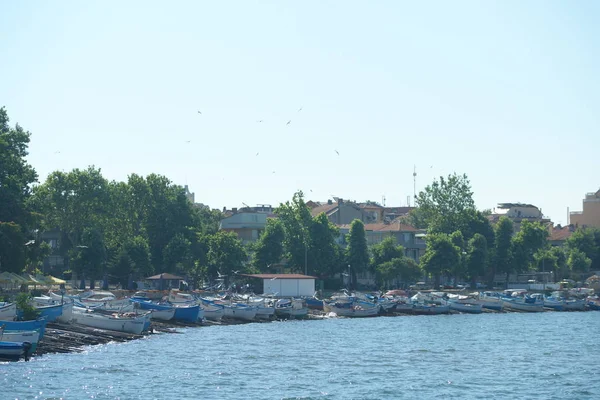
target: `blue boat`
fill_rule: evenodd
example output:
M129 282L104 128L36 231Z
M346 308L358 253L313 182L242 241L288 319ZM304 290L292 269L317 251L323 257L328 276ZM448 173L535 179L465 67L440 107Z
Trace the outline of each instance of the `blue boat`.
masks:
M61 304L56 304L58 305L53 305L37 307L37 309L40 313L40 317L41 317L45 318L48 322L52 322L56 321L56 319L62 315L63 311L63 305Z
M28 331L39 330L40 333L39 338L40 341L43 338L45 331L47 320L41 317L40 319L28 321L0 321L0 326L4 326L4 332L13 331Z
M182 321L193 322L197 322L199 318L200 312L200 306L197 304L193 306L189 306L175 307L176 311L173 319Z
M0 359L5 360L11 360L18 361L22 357L24 357L26 361L29 359L30 353L31 343L27 342L8 342L0 341Z
M149 301L145 301L136 299L129 299L133 302L139 304L141 309L148 310L170 310L175 308L175 314L173 318L175 320L190 322L197 322L199 318L200 312L200 307L198 304L192 305L178 306L158 304Z
M313 309L323 310L323 301L315 298L316 297L306 297L304 299L308 308Z

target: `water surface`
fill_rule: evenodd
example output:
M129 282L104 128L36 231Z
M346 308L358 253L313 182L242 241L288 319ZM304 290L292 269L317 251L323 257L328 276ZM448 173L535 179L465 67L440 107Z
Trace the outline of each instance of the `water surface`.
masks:
M437 398L600 399L599 338L600 312L557 313L557 311L537 314L496 314L335 319L191 328L182 330L183 334L163 334L128 343L89 347L84 353L47 355L28 362L0 364L0 399L338 399L422 399Z

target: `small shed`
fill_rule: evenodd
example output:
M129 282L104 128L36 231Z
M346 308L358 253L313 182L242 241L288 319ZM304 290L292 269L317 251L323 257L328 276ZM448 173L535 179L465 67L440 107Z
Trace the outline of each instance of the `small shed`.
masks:
M299 274L247 274L246 277L259 279L263 281L263 294L271 294L280 297L309 296L313 296L315 292L315 281L317 277Z
M152 289L161 290L165 290L173 288L179 289L180 283L184 278L168 273L162 273L157 275L146 278L144 279L149 282Z

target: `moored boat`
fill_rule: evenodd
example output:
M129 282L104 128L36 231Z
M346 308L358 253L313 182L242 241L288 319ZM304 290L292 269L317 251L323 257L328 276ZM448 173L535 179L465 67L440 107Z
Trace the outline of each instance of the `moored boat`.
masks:
M141 334L146 326L148 317L145 315L130 317L115 315L106 315L84 309L75 308L73 314L73 322L79 324L96 328L137 334Z
M480 304L466 303L461 302L449 301L448 304L451 310L452 310L465 313L477 314L482 313L482 305Z
M28 342L20 342L0 341L0 360L6 360L17 361L22 358L23 358L27 361L31 352L31 344Z
M380 308L378 304L357 300L350 302L328 302L324 300L323 305L324 311L328 313L332 312L339 316L350 317L373 317L379 315Z
M12 303L0 302L0 321L11 321L15 319L17 311L16 304Z
M31 345L30 353L34 353L36 351L40 336L39 330L25 331L6 331L2 332L1 325L0 326L0 341L17 342L29 342Z
M40 318L36 320L26 321L0 321L0 326L4 327L4 332L17 331L30 331L39 330L39 339L41 340L44 335L47 322L44 318Z
M528 303L522 300L514 299L516 300L510 299L503 299L503 304L504 308L514 311L533 312L544 312L544 307L543 303Z
M450 312L450 306L448 305L426 304L422 303L418 303L413 305L412 313L419 315L431 315L446 314Z

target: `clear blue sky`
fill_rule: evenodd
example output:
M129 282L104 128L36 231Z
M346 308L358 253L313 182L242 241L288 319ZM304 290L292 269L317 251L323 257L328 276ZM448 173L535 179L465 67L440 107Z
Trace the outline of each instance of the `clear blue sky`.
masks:
M0 1L0 105L6 105L12 123L17 122L33 133L29 159L43 180L51 171L98 166L108 179L125 180L128 174L162 173L178 184L188 184L199 202L218 208L264 203L277 205L301 188L311 200L325 200L332 195L357 200L387 200L387 205L404 205L413 188L413 165L417 166L417 191L438 176L456 172L470 176L478 208L492 208L499 202L526 202L536 204L557 223L566 223L567 207L579 211L584 194L600 187L600 2L594 1L409 1L188 1L162 2L140 1L6 1Z

